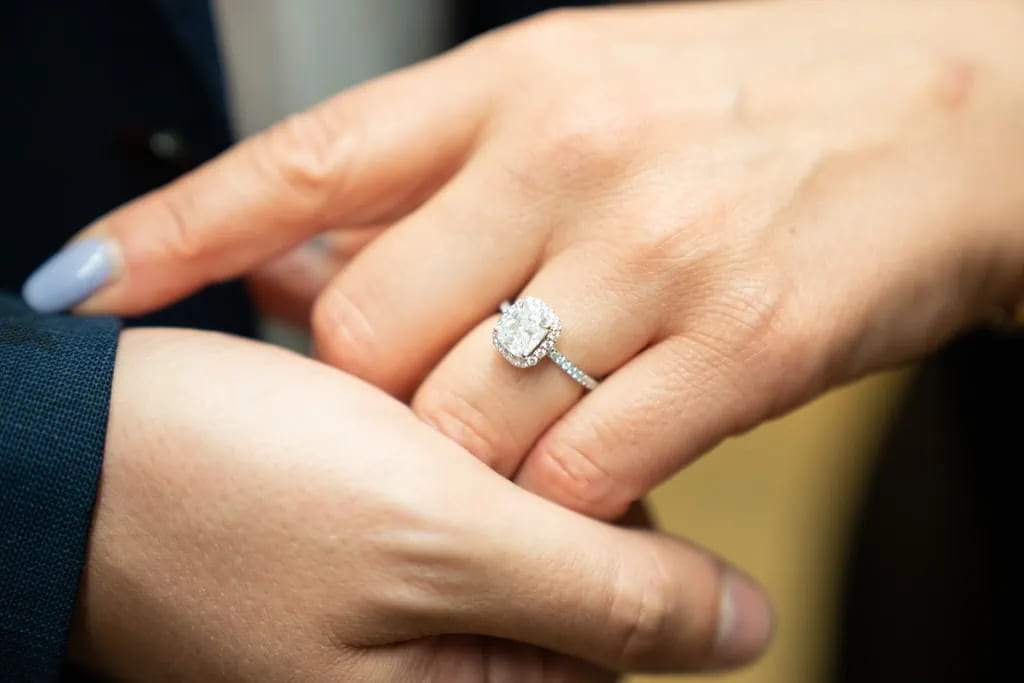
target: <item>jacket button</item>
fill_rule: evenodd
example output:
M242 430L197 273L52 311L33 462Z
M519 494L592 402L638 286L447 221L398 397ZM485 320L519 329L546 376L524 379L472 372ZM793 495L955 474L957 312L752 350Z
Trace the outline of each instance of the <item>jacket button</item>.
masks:
M163 161L173 163L179 163L183 161L184 154L186 145L180 133L176 131L167 129L157 131L151 134L148 141L148 147L151 153L157 158Z

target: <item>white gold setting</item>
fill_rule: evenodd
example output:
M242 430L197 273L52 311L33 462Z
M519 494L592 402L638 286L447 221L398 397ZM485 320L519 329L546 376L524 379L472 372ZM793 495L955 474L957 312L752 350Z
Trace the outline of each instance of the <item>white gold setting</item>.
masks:
M521 369L537 365L545 356L549 356L556 365L576 381L588 389L594 389L599 383L571 362L554 347L562 330L561 321L548 305L534 297L524 297L511 304L503 302L501 306L502 315L495 325L492 336L494 346L510 364Z

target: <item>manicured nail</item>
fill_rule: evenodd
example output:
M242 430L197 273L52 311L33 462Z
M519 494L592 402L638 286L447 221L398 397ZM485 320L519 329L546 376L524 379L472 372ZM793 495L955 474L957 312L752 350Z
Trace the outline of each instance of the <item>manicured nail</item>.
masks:
M70 243L43 263L26 281L22 290L23 299L34 310L43 313L51 313L66 310L86 299L109 279L113 270L113 247L107 239L87 238Z
M714 665L728 667L748 663L762 653L768 645L773 635L774 625L772 610L760 588L749 579L732 569L727 569L724 576L714 657Z

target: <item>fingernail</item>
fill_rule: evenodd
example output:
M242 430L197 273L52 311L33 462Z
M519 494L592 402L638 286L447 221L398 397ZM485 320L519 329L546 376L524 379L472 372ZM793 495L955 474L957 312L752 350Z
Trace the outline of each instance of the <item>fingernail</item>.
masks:
M749 579L733 569L727 569L724 576L714 657L714 665L728 667L750 662L765 650L772 638L774 627L774 620L771 608L762 590Z
M86 299L109 279L113 270L113 246L108 240L99 238L87 238L70 243L43 263L26 281L22 289L23 298L33 310L43 313L51 313L66 310Z

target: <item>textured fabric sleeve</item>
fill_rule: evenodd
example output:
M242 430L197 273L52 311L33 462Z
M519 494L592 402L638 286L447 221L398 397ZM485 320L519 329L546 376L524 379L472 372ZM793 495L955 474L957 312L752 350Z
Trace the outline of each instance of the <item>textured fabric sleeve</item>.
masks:
M57 680L78 589L103 455L111 381L120 324L115 319L35 315L16 300L0 292L0 680L26 682Z

